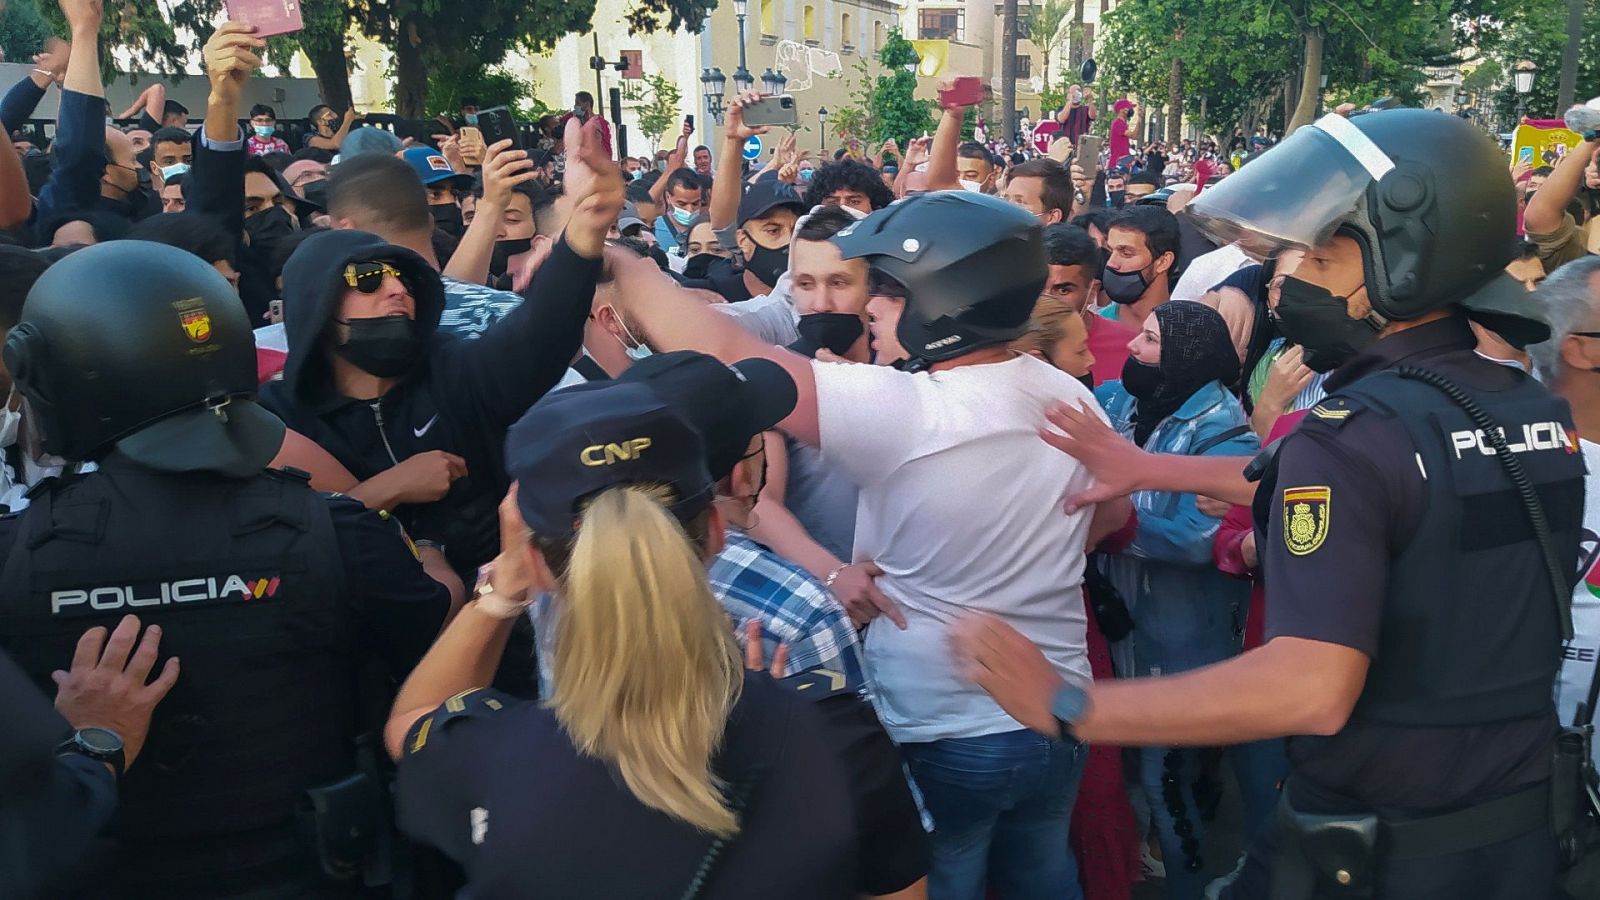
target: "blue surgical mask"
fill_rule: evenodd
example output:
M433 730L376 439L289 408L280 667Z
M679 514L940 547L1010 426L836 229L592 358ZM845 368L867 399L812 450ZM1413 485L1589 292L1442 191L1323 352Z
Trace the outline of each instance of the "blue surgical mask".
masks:
M798 174L799 181L802 183L811 183L814 177L815 171L814 169L801 169Z
M626 354L631 360L638 361L650 357L654 352L644 343L636 338L618 316L618 322L626 336L617 338L624 348Z
M643 169L637 169L630 172L629 175L630 180L636 181L643 177Z
M275 133L275 125L263 125L257 124L252 126L255 134L262 139L270 138Z
M463 117L467 125L476 126L479 118L477 113L466 113Z
M671 210L672 219L680 225L687 226L691 224L696 216L695 211L674 207Z
M161 167L161 176L164 181L169 180L177 176L187 173L191 167L189 163L183 162L179 162L170 165Z

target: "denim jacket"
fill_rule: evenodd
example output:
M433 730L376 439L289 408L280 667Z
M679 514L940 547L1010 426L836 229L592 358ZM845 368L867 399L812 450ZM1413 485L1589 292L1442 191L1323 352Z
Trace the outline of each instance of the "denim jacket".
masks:
M1131 496L1139 520L1135 537L1125 551L1103 558L1102 569L1127 604L1135 623L1134 632L1113 646L1118 675L1173 674L1217 662L1239 652L1235 621L1248 601L1249 585L1217 570L1212 558L1212 542L1221 521L1198 511L1196 494L1141 490ZM1176 412L1157 425L1144 446L1148 452L1191 455L1252 456L1260 449L1239 401L1219 383L1213 382L1195 393ZM1131 438L1135 402L1118 381L1109 381L1095 391L1114 427Z

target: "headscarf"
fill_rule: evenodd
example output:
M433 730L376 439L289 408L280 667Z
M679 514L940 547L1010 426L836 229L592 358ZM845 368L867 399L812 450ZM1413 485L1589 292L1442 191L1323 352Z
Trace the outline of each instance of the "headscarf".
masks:
M1161 304L1154 312L1160 328L1161 344L1158 387L1148 397L1136 400L1134 442L1143 447L1156 426L1173 414L1198 391L1213 382L1220 382L1226 387L1238 379L1239 360L1226 324L1220 313L1205 304L1180 300Z

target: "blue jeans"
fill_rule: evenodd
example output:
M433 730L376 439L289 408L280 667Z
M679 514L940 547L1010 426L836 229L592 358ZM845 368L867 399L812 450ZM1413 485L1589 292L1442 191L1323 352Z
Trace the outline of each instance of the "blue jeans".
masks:
M1194 796L1194 787L1200 776L1201 766L1200 751L1193 748L1146 747L1140 749L1140 778L1161 847L1165 873L1164 895L1167 900L1200 900L1208 879L1203 870L1204 861L1201 855L1203 825Z
M987 885L996 888L1005 900L1081 900L1075 862L1067 843L1070 819L1087 754L1085 746L1075 741L1053 741L1027 729L978 737L903 744L901 749L934 823L928 897L932 900L982 900Z

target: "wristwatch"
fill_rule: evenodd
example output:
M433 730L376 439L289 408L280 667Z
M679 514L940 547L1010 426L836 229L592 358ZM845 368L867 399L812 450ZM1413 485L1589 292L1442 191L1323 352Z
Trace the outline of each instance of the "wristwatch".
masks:
M1052 713L1060 728L1062 739L1073 737L1072 726L1083 718L1090 708L1090 702L1087 693L1080 687L1071 683L1063 683L1053 695L1050 706Z
M69 739L57 748L57 754L74 753L111 765L116 775L120 779L125 771L125 758L124 743L121 737L113 731L96 727L87 727L76 731Z

